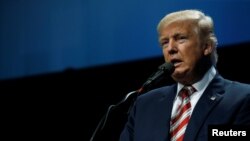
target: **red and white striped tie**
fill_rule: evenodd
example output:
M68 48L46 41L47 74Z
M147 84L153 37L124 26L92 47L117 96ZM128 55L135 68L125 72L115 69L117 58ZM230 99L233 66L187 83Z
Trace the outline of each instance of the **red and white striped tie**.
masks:
M191 109L190 96L193 92L197 91L191 86L184 86L180 92L179 92L178 96L182 97L181 98L181 103L178 107L176 113L172 116L170 124L170 131L171 141L182 141L184 137L185 130L186 128L191 115Z

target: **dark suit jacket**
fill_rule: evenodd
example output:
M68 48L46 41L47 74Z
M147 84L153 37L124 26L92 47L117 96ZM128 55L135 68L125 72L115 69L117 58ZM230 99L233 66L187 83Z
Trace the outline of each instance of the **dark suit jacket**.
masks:
M211 82L197 103L194 109L190 120L185 133L184 141L208 141L208 125L228 124L231 125L235 124L239 124L250 125L250 85L245 84L237 82L227 80L223 78L218 73ZM130 113L127 123L120 137L120 141L169 141L169 132L171 113L174 99L176 94L177 87L176 83L172 85L163 87L153 90L138 97L133 108Z

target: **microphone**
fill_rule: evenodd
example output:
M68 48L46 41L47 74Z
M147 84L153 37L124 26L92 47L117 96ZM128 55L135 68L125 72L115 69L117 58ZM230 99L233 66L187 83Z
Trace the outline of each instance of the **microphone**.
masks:
M111 121L108 122L108 117L109 119L111 115L109 114L113 113L114 114L112 115L117 114L116 116L120 116L119 117L118 121L123 125L125 124L127 120L126 115L128 115L129 112L133 105L133 103L136 99L138 95L145 91L152 83L158 81L166 74L172 74L174 70L174 65L170 63L166 62L167 63L164 63L158 67L158 71L152 74L142 86L141 88L135 91L133 91L127 94L123 100L118 103L114 105L110 105L106 113L99 122L91 137L90 141L94 141L96 138L100 138L100 140L102 139L105 132L105 131L104 127L109 128L111 127L105 127L108 125L105 125ZM119 128L119 131L120 132L122 128ZM112 131L112 136L114 136L113 133ZM126 116L125 118L123 117ZM118 131L117 129L114 130L116 130Z
M173 64L168 62L166 62L164 63L158 67L158 71L157 71L150 76L147 80L142 86L139 91L140 92L141 92L145 89L147 88L153 83L160 80L164 75L168 74L172 74L174 72L174 68L175 69Z
M131 101L131 99L134 100L137 96L138 95L144 92L146 91L144 90L148 90L149 86L150 86L154 83L155 83L163 78L164 75L168 74L172 74L174 70L174 65L171 63L166 62L164 63L158 67L158 71L157 71L150 76L147 80L142 86L142 87L135 91L133 91L127 94L123 100L119 102L116 106L121 105L124 103L127 103L127 101Z

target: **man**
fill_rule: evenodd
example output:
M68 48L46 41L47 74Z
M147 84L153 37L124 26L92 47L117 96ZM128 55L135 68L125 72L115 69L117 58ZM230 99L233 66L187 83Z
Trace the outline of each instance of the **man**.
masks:
M246 84L241 83L224 79L216 70L217 56L216 49L217 43L217 39L214 33L213 20L202 12L198 10L183 10L167 14L159 23L157 29L165 61L173 64L175 69L171 76L176 82L176 84L155 89L148 92L138 97L129 115L128 120L120 136L120 141L170 141L175 140L179 141L183 140L188 141L204 141L208 140L209 133L208 129L209 125L250 125L250 86Z

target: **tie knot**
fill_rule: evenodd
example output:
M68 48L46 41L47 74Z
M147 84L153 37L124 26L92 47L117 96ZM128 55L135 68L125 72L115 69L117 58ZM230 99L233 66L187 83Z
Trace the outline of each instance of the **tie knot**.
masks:
M187 97L188 97L193 94L196 90L193 86L184 86L181 90L179 94L179 96L183 99Z

